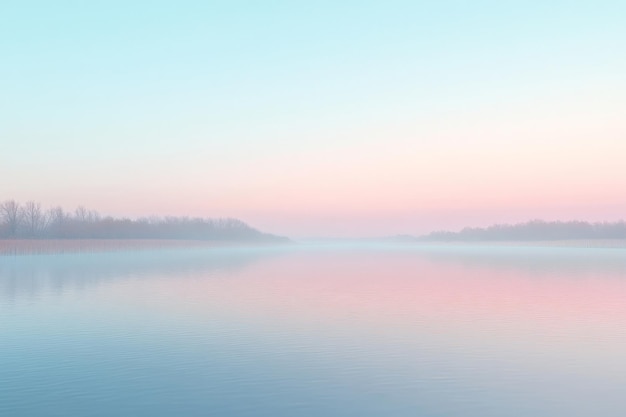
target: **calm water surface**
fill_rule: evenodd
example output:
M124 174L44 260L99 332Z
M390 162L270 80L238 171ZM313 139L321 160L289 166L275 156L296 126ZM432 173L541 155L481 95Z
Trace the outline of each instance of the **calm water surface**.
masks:
M387 417L446 416L478 417L535 416L626 416L626 249L495 247L414 247L398 245L340 246L298 246L281 248L200 249L110 254L0 257L0 416L153 416L246 416L265 417L331 416Z

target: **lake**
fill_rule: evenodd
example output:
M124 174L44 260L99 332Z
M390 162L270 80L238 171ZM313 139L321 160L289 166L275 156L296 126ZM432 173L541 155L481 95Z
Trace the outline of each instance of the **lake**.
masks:
M165 249L129 252L0 257L0 417L159 416L341 417L358 416L561 417L626 416L626 248L598 248L501 246L424 246L401 244L310 245L274 247Z

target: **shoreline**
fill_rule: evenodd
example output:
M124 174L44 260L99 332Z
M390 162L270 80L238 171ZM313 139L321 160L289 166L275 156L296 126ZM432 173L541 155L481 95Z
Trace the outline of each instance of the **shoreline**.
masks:
M0 256L54 255L63 254L98 253L132 251L167 249L206 248L237 247L246 246L264 246L276 243L268 241L215 241L164 239L0 239Z
M448 241L417 241L408 243L429 246L489 246L512 247L547 247L580 248L626 248L626 239L572 239L550 240L477 240L472 241L468 240Z

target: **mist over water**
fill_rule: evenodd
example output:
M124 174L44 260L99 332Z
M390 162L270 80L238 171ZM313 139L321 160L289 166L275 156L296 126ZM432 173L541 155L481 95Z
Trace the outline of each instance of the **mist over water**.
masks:
M118 253L0 257L0 415L14 416L322 416L494 416L623 416L626 412L623 394L626 384L626 251L619 248L377 244L308 245L251 248L200 248Z

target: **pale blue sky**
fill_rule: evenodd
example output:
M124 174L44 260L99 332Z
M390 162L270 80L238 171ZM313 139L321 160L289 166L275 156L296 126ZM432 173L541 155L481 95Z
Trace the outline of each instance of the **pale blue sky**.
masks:
M617 195L620 151L626 151L624 120L626 100L626 2L620 1L369 1L261 2L161 1L3 1L0 6L0 196L72 206L81 203L115 214L139 215L152 214L232 215L281 233L340 235L426 231L434 227L453 227L468 222L510 221L530 217L615 217L626 208L626 200ZM543 148L558 160L537 163L541 176L529 176L527 188L542 177L557 190L576 189L581 179L574 174L580 154L594 157L588 196L600 200L596 208L584 205L585 195L565 194L561 200L543 204L531 194L525 195L524 204L507 196L511 187L524 186L524 173L506 163L497 163L490 172L466 176L468 166L522 160L530 171ZM422 194L424 179L433 177L432 190ZM511 180L485 187L485 178ZM555 165L564 167L564 175L553 177ZM494 193L504 195L496 202L490 200ZM443 173L438 166L458 167Z

